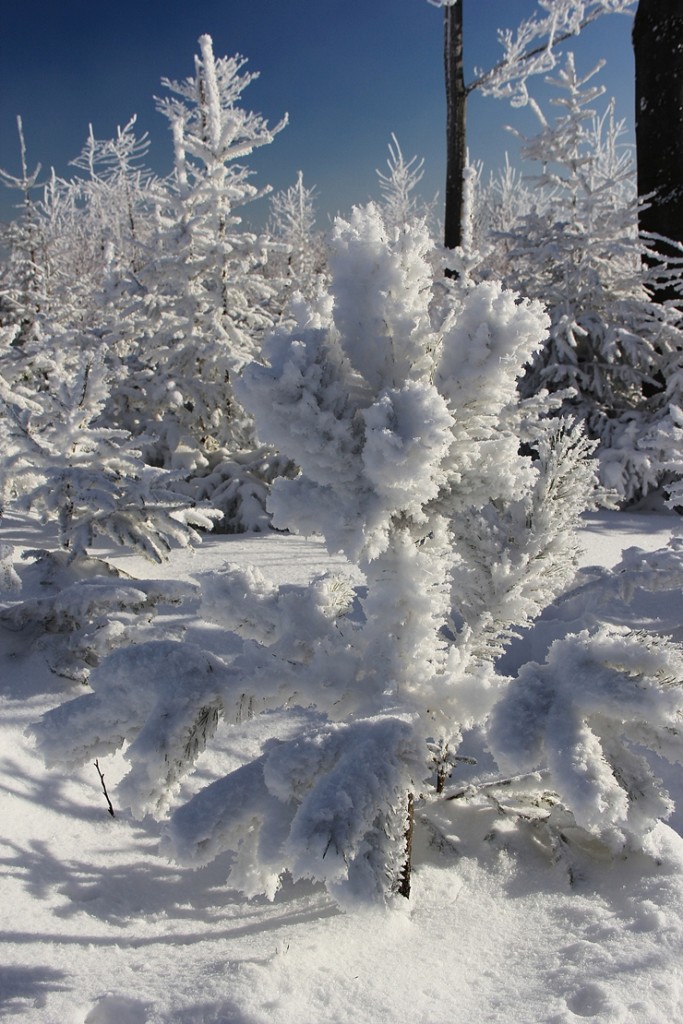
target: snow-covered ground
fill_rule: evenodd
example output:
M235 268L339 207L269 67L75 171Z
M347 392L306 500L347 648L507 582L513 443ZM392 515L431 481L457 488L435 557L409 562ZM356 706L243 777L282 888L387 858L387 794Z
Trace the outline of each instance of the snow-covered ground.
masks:
M94 765L67 775L46 769L23 731L45 711L81 689L51 674L39 645L20 633L0 629L0 940L0 1019L33 1024L429 1024L566 1024L588 1018L603 1024L670 1024L683 1018L683 841L669 825L659 825L660 861L637 855L614 861L578 858L573 885L563 864L555 864L531 837L507 828L493 813L447 801L432 811L443 837L438 850L428 829L418 827L412 898L390 909L342 914L323 889L302 883L283 886L272 903L260 898L249 903L225 885L225 861L194 871L179 869L157 853L162 824L109 815ZM271 535L243 538L211 537L195 552L177 552L159 571L132 557L115 559L134 575L186 579L229 561L258 566L273 582L303 582L331 564L318 541ZM613 565L629 545L651 550L665 545L681 521L673 514L605 512L585 517L585 564ZM683 593L636 598L632 623L682 637ZM255 741L253 725L225 727L219 744L203 756L198 775L204 779ZM43 545L44 538L24 520L3 524L3 538L18 549ZM124 760L117 755L100 763L113 800ZM683 805L683 772L668 770L667 781ZM178 611L167 618L171 630Z

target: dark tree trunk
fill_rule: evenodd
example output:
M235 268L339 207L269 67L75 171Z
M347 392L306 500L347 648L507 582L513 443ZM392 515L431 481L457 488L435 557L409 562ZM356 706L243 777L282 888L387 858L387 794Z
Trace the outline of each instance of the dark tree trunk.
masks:
M406 898L410 898L411 888L412 858L412 854L414 827L414 798L412 793L408 795L407 808L407 820L405 834L406 847L405 848L405 859L401 874L399 881L398 893Z
M454 4L444 7L444 59L447 111L447 141L444 240L446 248L453 249L460 245L462 240L463 194L463 178L466 160L466 109L467 93L464 81L463 58L463 30L462 9L464 0L459 0Z
M641 197L647 197L648 207L639 213L640 231L656 234L683 244L683 0L639 0L633 31L636 77L636 129L638 192ZM655 242L656 251L665 261L675 250L661 242ZM660 298L669 297L664 293L658 293Z

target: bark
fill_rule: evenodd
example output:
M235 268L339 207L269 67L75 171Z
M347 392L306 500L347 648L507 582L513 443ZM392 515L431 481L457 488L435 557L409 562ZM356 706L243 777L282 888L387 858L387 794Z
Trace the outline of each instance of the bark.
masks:
M463 0L444 8L444 61L447 114L447 139L444 238L446 248L453 249L460 245L462 240L463 194L463 182L466 159L466 114L467 92L464 80L463 55L463 25L462 14Z
M636 75L636 129L638 192L649 204L639 213L640 231L656 234L683 244L683 0L640 0L635 17L633 35ZM665 261L675 250L664 242L656 242L654 247Z

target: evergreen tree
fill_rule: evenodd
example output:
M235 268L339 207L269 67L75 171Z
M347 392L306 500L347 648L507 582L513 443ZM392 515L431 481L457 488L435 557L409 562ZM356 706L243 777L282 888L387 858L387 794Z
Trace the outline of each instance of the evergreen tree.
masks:
M154 211L163 194L163 184L143 163L149 149L149 137L145 134L139 137L135 133L136 116L133 116L123 128L118 127L114 139L96 140L91 126L86 144L71 164L82 172L82 176L67 183L68 190L74 192L80 213L81 245L92 252L91 261L98 271L92 287L97 293L106 292L126 273L137 274L149 259L151 247L155 244L156 221Z
M135 117L109 141L96 140L91 128L86 146L72 164L82 173L67 180L57 176L53 170L38 192L38 170L32 174L27 171L24 137L20 126L23 175L19 179L0 171L5 184L23 191L22 217L8 226L5 240L9 256L4 268L4 304L13 322L22 316L25 322L18 335L19 342L49 338L54 331L101 330L111 290L125 271L136 272L149 248L153 226L151 199L160 186L154 176L138 164L147 152L148 140L134 136Z
M323 287L326 261L323 234L315 229L316 218L315 211L316 189L304 184L303 173L299 170L295 185L272 196L270 202L270 216L268 228L271 240L268 264L268 278L278 285L278 296L275 301L275 312L282 312L293 294L297 293L310 301Z
M481 89L484 93L510 99L515 105L524 105L528 101L527 84L529 77L552 70L556 63L558 46L606 13L628 13L637 0L541 0L535 14L522 21L516 30L498 31L504 50L503 58L489 70L477 70L472 80L466 84L464 74L464 32L463 9L465 0L430 0L433 5L444 7L444 60L447 113L446 133L447 153L444 230L446 248L455 249L462 245L465 174L467 163L466 126L467 98L475 89Z
M540 121L540 134L524 142L523 155L542 167L535 179L534 204L505 235L507 250L507 282L529 296L539 298L547 305L551 318L550 337L527 374L522 388L526 395L544 388L564 394L564 407L586 422L589 433L600 442L599 455L603 481L628 501L640 496L669 479L669 453L653 441L677 396L653 398L658 378L679 355L683 340L675 309L666 309L652 301L649 286L652 279L643 261L643 249L637 233L637 205L630 152L621 142L623 127L615 121L611 104L600 117L591 105L603 92L590 81L598 69L583 77L577 73L572 54L552 83L559 89L560 115L551 124L534 101L530 102Z
M540 309L491 282L475 286L445 283L451 302L434 306L431 239L424 223L402 229L385 226L380 210L372 206L336 223L330 244L331 303L302 313L298 326L278 328L266 343L264 363L249 364L239 386L266 440L277 438L302 469L296 479L275 481L270 499L275 524L306 534L320 532L330 551L343 551L358 568L364 585L356 590L345 579L323 578L305 592L271 587L253 571L227 570L203 582L204 599L215 617L244 638L240 654L229 664L188 645L148 644L132 653L116 652L91 675L94 693L57 709L38 730L48 759L70 761L112 748L111 728L133 740L127 754L132 766L120 795L137 813L163 813L182 774L189 771L223 715L229 720L243 708L286 710L286 737L176 810L170 822L169 846L184 863L205 863L227 848L235 853L230 882L248 893L275 893L282 872L324 880L339 901L347 905L408 891L405 833L415 797L427 785L433 764L434 732L456 747L461 727L484 720L499 691L492 665L506 638L562 588L574 559L573 525L593 480L577 435L567 444L552 439L552 425L532 424L541 404L520 405L515 378L544 335L545 317ZM519 452L520 429L544 447L539 466ZM514 538L494 573L490 558L510 536ZM132 697L131 674L142 681Z
M385 223L391 229L401 228L413 220L427 219L432 209L425 209L415 193L424 174L424 161L414 156L409 160L405 160L396 136L392 134L392 141L389 145L389 157L387 161L388 173L377 171L382 200L381 206Z
M533 190L522 173L510 161L506 152L504 166L496 173L491 173L487 182L483 182L479 172L475 183L472 231L481 255L481 261L477 271L481 275L503 278L510 270L510 251L514 243L514 231L533 207L538 216L543 216L545 193L537 189Z
M223 447L233 452L254 446L253 428L234 396L232 384L244 364L258 352L258 339L271 322L264 307L273 293L262 272L265 257L254 234L242 229L238 208L266 193L249 183L250 171L238 162L258 147L270 143L285 121L270 130L263 118L240 107L241 94L256 75L242 72L243 57L215 59L210 37L202 36L194 76L181 82L163 80L171 95L158 101L158 109L167 117L173 136L175 159L174 177L157 208L158 231L154 256L131 278L132 296L128 312L122 322L119 311L110 331L110 341L127 359L128 374L116 397L118 422L137 434L150 425L158 439L148 456L160 465L186 467L191 450L196 468L206 464L205 452Z
M105 536L119 544L137 549L155 561L162 561L173 544L186 544L197 537L194 526L210 529L221 514L214 509L196 507L184 496L174 493L168 472L145 466L127 432L97 424L108 397L108 380L103 358L81 358L77 369L65 364L67 355L74 356L67 346L51 350L48 389L32 395L27 389L10 389L0 375L0 430L3 440L2 488L5 500L17 507L38 512L45 520L57 520L60 546L71 560L85 557L97 536Z
M25 139L21 117L17 119L21 158L21 174L18 178L0 169L0 183L17 190L22 194L21 215L4 229L2 242L8 253L8 257L2 268L2 294L0 302L0 327L12 330L12 343L20 347L28 341L39 340L42 336L41 324L47 305L47 282L48 272L44 234L32 192L37 188L41 168L39 164L31 173L28 168Z

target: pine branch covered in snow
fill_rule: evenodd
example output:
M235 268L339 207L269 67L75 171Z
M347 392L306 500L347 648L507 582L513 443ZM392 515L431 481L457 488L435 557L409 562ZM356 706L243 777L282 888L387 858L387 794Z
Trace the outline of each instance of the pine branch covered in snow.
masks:
M237 859L231 870L231 882L250 896L265 892L272 898L278 887L284 859L294 877L321 880L342 905L348 907L383 899L387 890L394 888L404 859L404 837L407 824L407 792L420 763L410 722L384 716L338 724L320 723L291 742L269 744L261 758L204 789L173 815L168 834L168 848L183 863L196 866L214 859L219 853L237 848Z
M595 470L588 459L595 447L575 424L554 427L550 421L546 435L538 440L537 474L533 487L519 500L502 509L493 504L466 514L459 535L460 564L454 575L453 600L459 619L464 623L459 655L465 664L471 659L470 673L483 662L489 662L502 654L510 639L541 613L553 595L560 593L571 583L577 571L578 546L566 543L576 529L595 485Z
M89 682L92 691L62 705L48 714L32 729L47 763L76 766L119 749L126 742L130 743L126 756L135 766L119 788L119 797L139 818L150 812L161 813L168 804L183 774L189 770L215 729L223 710L220 692L228 669L221 660L191 644L163 639L118 649L91 674Z
M577 35L585 28L605 14L618 13L629 14L638 0L539 0L539 10L521 22L516 30L498 30L498 36L504 52L503 57L494 67L486 71L479 69L475 71L475 78L468 87L470 91L479 87L486 94L509 99L514 105L522 106L528 102L527 82L530 77L537 74L545 74L554 69L557 62L557 49L559 45Z
M0 609L0 624L6 629L21 632L42 651L52 670L58 675L84 683L88 680L91 669L116 648L129 645L142 635L154 635L150 625L160 606L179 606L195 596L195 587L175 581L135 581L120 578L119 574L97 559L80 556L67 564L55 552L28 552L35 560L46 589L57 590L49 596L15 601Z
M486 736L497 761L508 772L533 772L545 768L544 788L553 792L579 828L602 841L611 850L648 848L648 837L657 820L668 816L674 805L641 751L650 750L672 762L683 764L683 659L679 649L664 640L613 627L602 627L593 632L583 631L552 643L545 664L527 663L494 709Z

